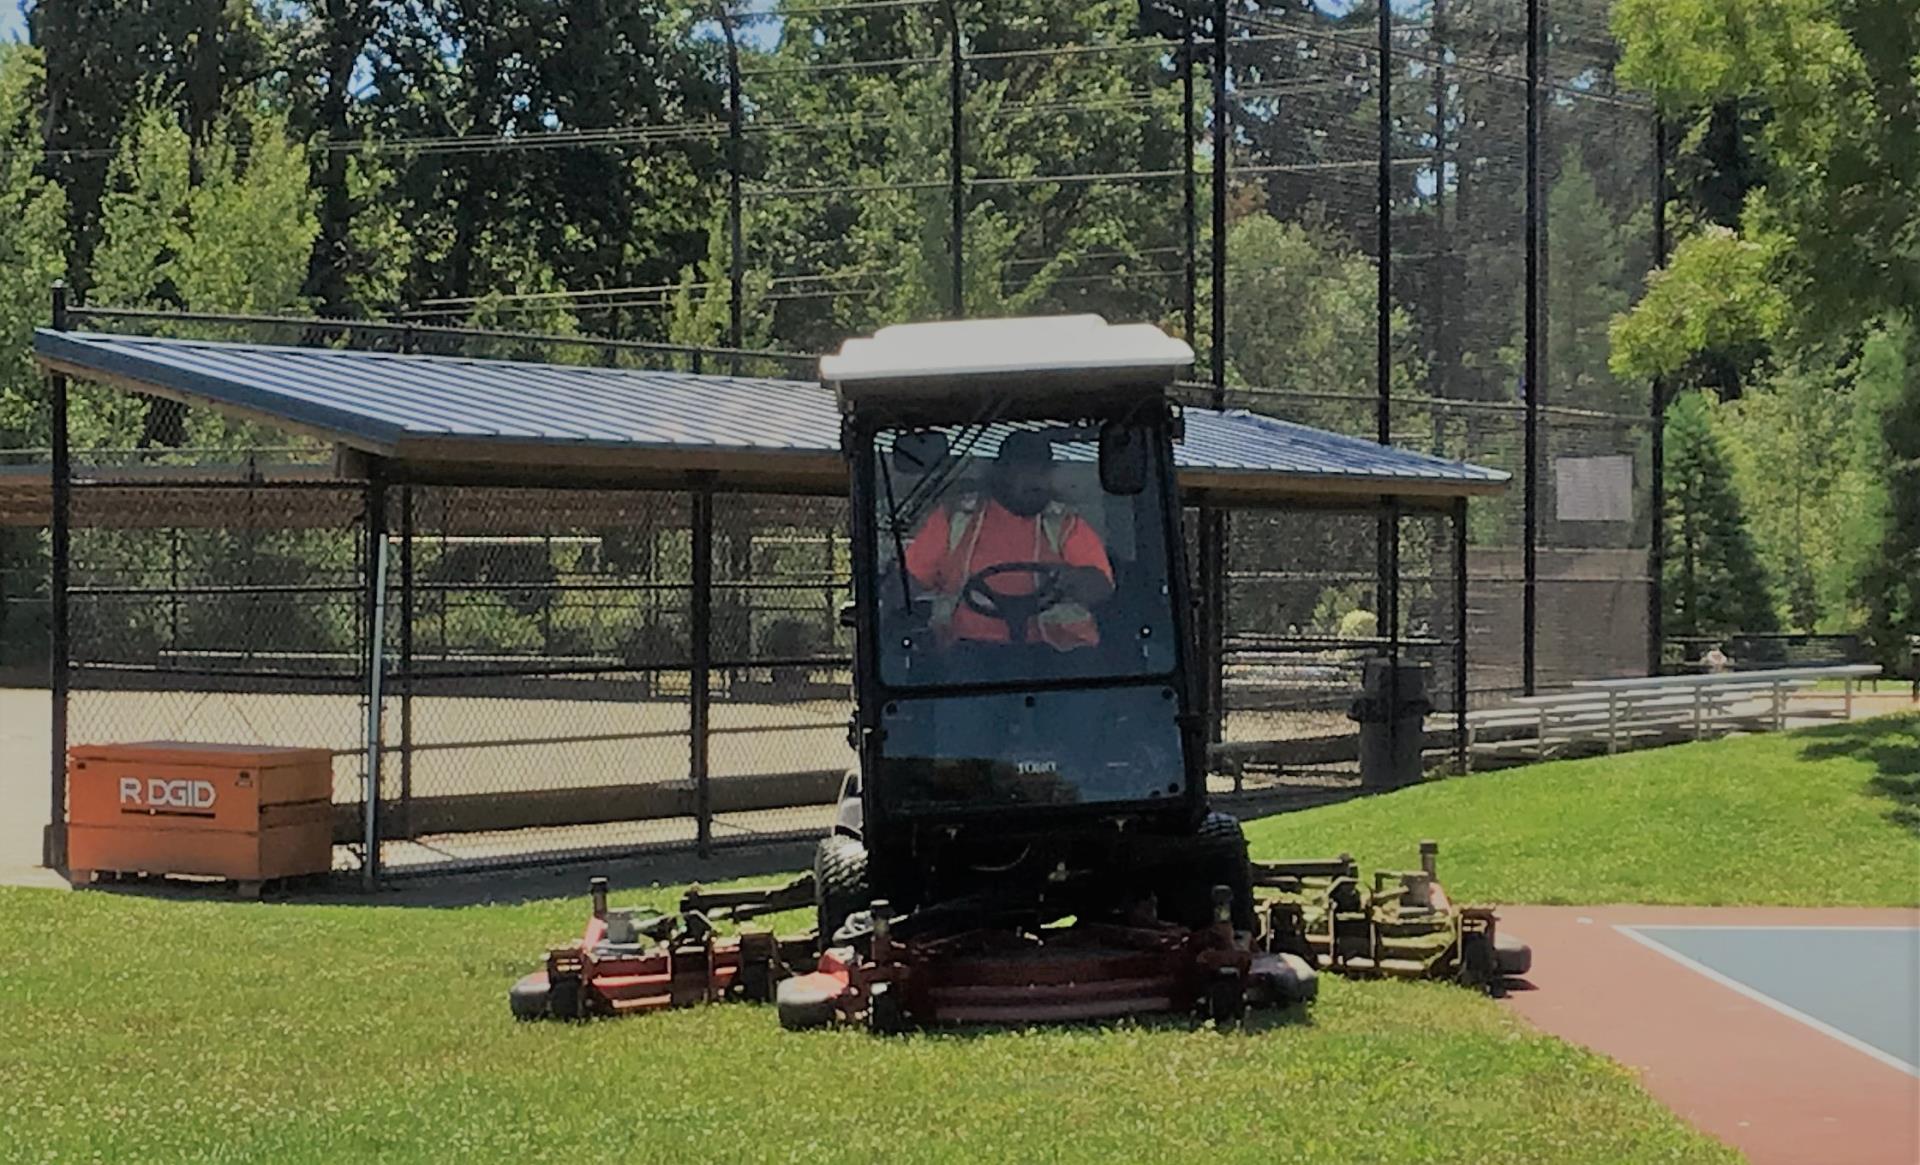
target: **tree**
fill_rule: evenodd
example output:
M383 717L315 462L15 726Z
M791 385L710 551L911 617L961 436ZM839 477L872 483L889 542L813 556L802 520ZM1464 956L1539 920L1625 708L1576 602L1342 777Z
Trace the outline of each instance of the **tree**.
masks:
M1696 392L1683 395L1669 407L1666 425L1667 538L1665 583L1667 600L1666 631L1674 635L1693 636L1736 631L1765 632L1777 626L1767 581L1748 530L1727 454L1715 428L1715 406L1708 395Z
M34 107L45 76L37 49L0 45L0 421L0 448L44 447L49 438L43 381L31 357L33 328L49 323L51 283L64 275L65 221L66 205L61 189L39 174L41 149Z
M1667 268L1649 273L1646 293L1630 312L1616 316L1611 326L1609 364L1617 377L1644 382L1665 377L1672 389L1710 388L1727 398L1738 397L1771 351L1771 342L1785 330L1790 306L1771 275L1780 239L1752 240L1723 227L1709 227L1679 243Z
M1920 522L1920 440L1910 420L1920 409L1907 355L1913 307L1920 297L1920 9L1909 0L1620 0L1612 20L1623 47L1621 73L1652 91L1670 120L1693 127L1685 141L1737 130L1752 150L1722 149L1741 191L1737 236L1694 236L1675 254L1672 295L1656 282L1640 309L1615 331L1616 359L1651 367L1699 366L1704 355L1734 350L1787 369L1832 368L1835 391L1852 391L1862 431L1848 473L1862 492L1858 506L1825 505L1825 521L1844 524L1854 609L1886 651L1915 628L1912 548ZM1726 223L1726 209L1696 198L1695 217ZM1740 263L1713 270L1743 247Z
M271 110L231 111L217 121L206 144L198 149L171 111L151 105L135 112L109 174L109 189L102 201L101 240L94 254L94 297L113 306L166 308L199 312L260 313L297 308L317 230L303 151L285 138L284 119ZM100 405L116 415L105 420L109 427L138 430L140 445L178 445L186 439L186 414L175 404L151 400L137 426L125 412L133 402L118 398Z
M1846 515L1861 513L1862 479L1854 464L1856 394L1848 370L1817 364L1785 368L1755 383L1746 393L1716 413L1717 425L1734 467L1734 485L1745 506L1758 555L1779 585L1786 624L1800 631L1843 630L1856 624L1848 618L1852 603L1844 543Z
M1848 524L1855 598L1862 608L1864 629L1884 661L1896 667L1906 652L1906 636L1920 634L1920 371L1912 316L1894 316L1868 339L1861 354L1857 379L1857 462L1863 469L1860 505Z
M103 201L102 240L94 261L97 298L117 306L165 307L200 312L258 313L299 306L310 252L317 231L304 151L286 138L284 118L270 110L228 113L215 123L212 139L198 151L200 176L195 178L191 138L169 111L151 106L135 114L109 175L110 189Z
M1814 335L1840 334L1885 311L1920 303L1920 172L1920 9L1909 0L1620 0L1612 20L1623 47L1621 74L1654 93L1666 113L1685 124L1733 100L1757 105L1766 171L1765 187L1749 190L1741 215L1742 231L1750 236L1778 233L1790 243L1773 250L1773 273L1802 310L1793 317L1797 330Z
M1226 343L1231 382L1276 392L1307 394L1279 403L1277 411L1291 419L1348 432L1370 432L1373 405L1369 398L1350 401L1314 400L1311 394L1369 397L1375 384L1377 270L1371 258L1343 247L1324 230L1255 213L1236 222L1229 230L1227 291L1232 317ZM1414 391L1424 373L1424 364L1413 349L1411 319L1397 306L1392 314L1393 388L1398 396Z
M1162 41L1139 33L1140 8L1131 0L1100 0L1075 7L1029 0L991 0L958 9L966 68L962 109L966 309L977 314L1094 310L1114 318L1168 318L1179 301L1179 202L1179 137L1178 92ZM817 347L878 324L948 312L952 307L951 200L946 178L951 157L949 31L942 9L912 5L824 15L819 5L799 3L784 21L771 59L747 60L756 75L747 101L754 116L787 132L757 133L748 175L767 192L750 203L747 224L753 266L770 269L781 286L772 298L776 334L784 345ZM1101 178L1145 171L1161 177ZM913 66L866 67L887 60Z
M101 206L109 184L108 173L128 111L152 94L177 115L194 147L189 163L198 165L197 146L208 141L228 99L249 90L273 70L267 7L248 0L171 0L165 3L112 0L32 0L26 12L32 43L45 54L46 80L43 107L44 172L66 191L70 217L69 265L78 293L91 287L91 258L102 234Z
M46 384L30 358L33 327L49 323L49 285L64 272L65 203L61 190L39 174L41 137L34 110L44 78L39 52L22 46L0 46L0 448L44 448L49 440ZM43 595L48 550L38 531L0 528L0 665L41 659L45 648L44 609L19 601L26 595Z
M516 303L517 295L671 285L683 267L700 260L722 191L721 139L713 130L724 118L717 38L693 35L710 10L657 0L612 4L590 0L450 0L433 5L401 4L372 28L367 57L371 89L358 120L365 136L381 140L434 139L415 152L395 152L396 179L389 196L408 211L411 268L402 298L412 302L444 298L456 316L487 299L491 319L528 325L551 312L547 299ZM602 329L659 339L664 320L621 310L588 321Z

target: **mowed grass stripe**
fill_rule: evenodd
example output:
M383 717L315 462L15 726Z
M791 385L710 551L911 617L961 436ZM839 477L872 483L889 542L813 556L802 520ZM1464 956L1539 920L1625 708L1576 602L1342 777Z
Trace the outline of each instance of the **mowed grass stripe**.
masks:
M1753 736L1536 765L1424 784L1399 792L1248 823L1249 842L1256 856L1315 856L1347 850L1366 868L1417 868L1417 843L1424 837L1440 842L1440 877L1456 900L1549 904L1839 905L1920 906L1920 716L1898 715L1779 734Z
M1684 1127L1610 1063L1526 1029L1491 1001L1447 985L1330 982L1312 1013L1226 1035L1182 1022L872 1038L860 1032L782 1033L768 1007L723 1007L583 1025L516 1025L506 1017L503 990L539 950L578 921L578 902L450 910L239 904L0 890L0 1031L0 1160L513 1161L611 1156L632 1160L982 1161L1264 1160L1302 1155L1325 1161L1732 1161L1732 1155Z

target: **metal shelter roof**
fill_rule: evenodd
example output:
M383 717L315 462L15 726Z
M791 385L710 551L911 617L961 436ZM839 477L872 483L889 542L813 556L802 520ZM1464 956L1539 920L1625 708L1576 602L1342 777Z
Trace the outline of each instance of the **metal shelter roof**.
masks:
M839 453L840 416L832 392L813 382L570 365L41 330L35 331L35 356L49 369L307 434L388 461L396 476L420 480L489 480L541 485L587 475L645 484L684 484L687 472L711 471L723 486L816 492L843 492L846 471ZM1246 503L1301 498L1371 501L1384 495L1432 499L1498 492L1509 474L1240 411L1188 410L1186 436L1176 451L1183 487Z

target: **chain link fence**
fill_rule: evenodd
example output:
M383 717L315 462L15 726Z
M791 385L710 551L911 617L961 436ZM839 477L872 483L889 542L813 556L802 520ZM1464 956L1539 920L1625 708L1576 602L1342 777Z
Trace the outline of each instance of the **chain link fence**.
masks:
M1655 595L1651 386L1621 381L1607 369L1606 327L1657 264L1653 111L1614 83L1608 0L1407 0L1403 3L1143 3L1116 36L1111 12L1013 0L1004 4L829 7L779 18L738 14L701 33L738 40L738 177L714 234L740 240L684 287L564 295L582 328L619 336L667 336L666 317L691 305L729 347L534 334L550 296L492 296L484 316L463 302L379 324L75 309L73 328L573 364L811 378L814 352L901 317L1080 310L1159 322L1193 341L1200 361L1187 401L1246 409L1508 470L1515 488L1473 503L1463 531L1452 516L1409 511L1383 540L1380 512L1235 510L1220 517L1217 577L1209 578L1198 516L1188 525L1222 744L1266 757L1215 778L1222 792L1258 784L1340 788L1354 782L1352 703L1366 657L1394 649L1432 663L1436 734L1458 709L1569 681L1645 670ZM705 491L387 486L378 515L388 545L379 788L387 864L424 870L659 846L709 846L819 830L849 754L846 512L843 499ZM75 387L74 434L139 434L131 449L79 450L72 525L72 741L205 736L332 748L344 823L361 798L368 672L367 489L334 481L331 449L152 398ZM49 607L42 498L0 474L2 664L37 675ZM1452 660L1471 645L1464 685Z

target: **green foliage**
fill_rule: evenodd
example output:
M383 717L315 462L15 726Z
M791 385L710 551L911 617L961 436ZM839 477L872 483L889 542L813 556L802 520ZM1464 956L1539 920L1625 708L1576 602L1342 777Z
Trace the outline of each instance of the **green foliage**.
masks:
M50 285L64 274L66 204L61 189L40 175L42 159L36 107L45 78L39 52L22 46L0 46L0 447L44 447L48 440L45 389L30 356L32 330L48 320Z
M1686 127L1681 157L1706 163L1706 180L1680 186L1693 200L1675 218L1738 224L1738 233L1711 228L1682 239L1670 271L1655 277L1642 304L1614 326L1613 367L1623 375L1667 376L1674 387L1711 386L1729 396L1755 391L1758 401L1740 405L1730 426L1756 508L1766 510L1758 531L1761 549L1786 584L1787 608L1796 623L1868 628L1881 643L1915 629L1909 530L1920 524L1906 475L1914 444L1905 427L1904 317L1920 299L1920 49L1920 10L1908 0L1620 0L1612 20L1623 47L1620 75L1651 90L1673 122ZM1865 436L1849 445L1835 436L1853 414Z
M246 313L277 311L297 306L316 229L303 149L287 140L283 119L267 111L223 117L208 144L198 148L167 110L150 106L135 114L110 172L110 190L103 200L102 236L93 271L96 298L117 306L172 307L192 311Z
M1670 635L1687 636L1732 631L1770 631L1777 626L1766 574L1757 556L1734 483L1732 468L1715 427L1715 408L1709 395L1695 392L1673 401L1667 415L1665 449L1666 464L1667 538L1665 590L1668 606L1665 628Z
M1864 469L1862 490L1849 527L1854 598L1861 607L1865 629L1884 661L1895 667L1905 661L1907 636L1920 635L1920 360L1916 360L1914 324L1910 316L1898 316L1873 333L1864 346L1859 363L1856 436L1858 464Z
M1920 302L1920 117L1920 10L1908 0L1620 0L1612 18L1623 47L1621 76L1650 90L1675 117L1696 116L1730 99L1756 100L1765 113L1759 141L1768 161L1766 186L1748 195L1742 225L1750 236L1779 233L1790 243L1779 251L1778 275L1801 310L1793 319L1797 330L1828 336L1888 310Z
M1547 195L1550 266L1544 297L1547 316L1543 348L1549 361L1548 380L1550 399L1577 403L1578 407L1630 414L1640 413L1646 406L1646 377L1609 370L1609 329L1616 314L1627 308L1638 272L1628 270L1628 258L1635 250L1629 238L1644 237L1646 228L1638 215L1617 223L1593 176L1575 147L1565 154Z
M1649 273L1646 292L1630 312L1616 317L1612 325L1610 367L1621 379L1667 379L1673 388L1712 387L1737 392L1744 375L1765 352L1767 343L1781 330L1788 313L1787 302L1774 280L1768 244L1747 239L1726 228L1710 227L1680 242L1666 268Z
M1856 398L1847 372L1815 364L1776 372L1715 412L1715 423L1734 470L1734 481L1759 557L1780 585L1783 622L1797 630L1847 631L1858 625L1850 592L1853 566L1847 554L1848 528L1861 512L1865 480L1854 460Z
M1240 218L1229 230L1227 288L1230 317L1226 342L1230 382L1281 392L1368 395L1375 385L1377 269L1370 257L1342 247L1330 233L1257 213ZM1288 402L1277 407L1291 418L1344 431L1363 431L1371 416L1372 402ZM1393 391L1399 396L1418 391L1426 365L1413 347L1410 318L1396 306L1391 319Z

